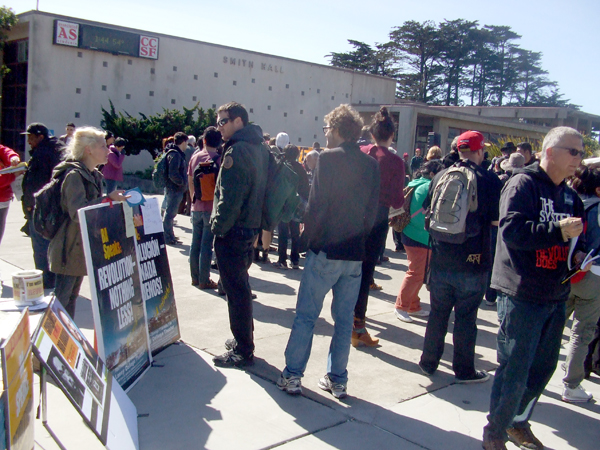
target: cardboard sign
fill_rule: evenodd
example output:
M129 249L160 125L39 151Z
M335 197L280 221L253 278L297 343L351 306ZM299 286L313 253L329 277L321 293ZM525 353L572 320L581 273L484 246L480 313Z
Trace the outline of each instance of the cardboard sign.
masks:
M103 445L110 449L138 449L137 410L119 385L115 382L112 374L57 299L53 299L32 338L36 355L52 377Z
M134 218L133 222L136 228L136 242L138 259L140 267L139 271L141 278L142 294L146 309L146 316L148 320L148 330L153 355L157 353L180 338L180 333L173 287L164 235L162 227L158 230L147 226L146 220L154 211L158 211L158 202L156 198L148 198L143 206L133 206Z
M34 447L33 426L33 375L29 326L29 316L28 311L26 307L20 316L16 325L8 336L2 336L0 349L2 364L2 380L5 402L4 407L6 424L5 437L9 449L30 450Z
M120 202L111 205L102 204L80 209L78 213L81 228L86 264L92 295L92 307L99 354L123 389L128 390L151 365L151 357L143 297L136 249L135 238L127 236L123 206Z

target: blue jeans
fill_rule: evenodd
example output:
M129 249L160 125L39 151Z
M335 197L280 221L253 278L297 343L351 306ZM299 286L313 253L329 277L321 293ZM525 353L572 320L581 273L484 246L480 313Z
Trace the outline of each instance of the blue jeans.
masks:
M559 355L561 339L565 321L565 302L559 302L539 304L520 300L499 292L498 297L502 299L504 314L497 336L497 355L500 366L496 371L490 399L490 412L487 417L488 423L484 429L484 434L493 438L506 440L506 429L510 427L521 428L528 428L530 418L537 400L544 390L556 367Z
M163 204L165 211L163 221L165 240L168 243L176 239L173 230L173 220L177 214L178 208L183 196L183 191L177 191L166 189Z
M209 223L211 211L191 211L192 227L192 240L190 250L190 262L191 276L192 280L201 283L208 283L210 275L210 267L212 255L213 236L211 232Z
M348 378L347 365L349 356L354 307L356 303L361 280L362 261L327 260L325 253L321 251L318 255L309 249L306 260L299 290L296 308L296 315L285 352L286 366L283 372L285 377L297 376L302 378L311 352L314 327L322 308L325 296L332 288L333 292L333 299L331 311L334 322L334 331L329 349L327 368L327 374L334 383L346 383Z
M423 351L420 362L421 366L432 372L436 370L443 354L446 334L451 311L455 309L455 319L453 335L454 352L452 366L455 376L460 379L468 379L475 375L474 361L477 332L476 322L478 309L483 297L486 287L488 272L474 273L447 271L433 269L430 278L430 288L431 310L426 329Z
M29 229L32 242L34 261L36 269L43 271L43 284L45 289L53 289L55 286L55 274L49 270L48 249L50 241L46 239L36 231L32 219L29 220Z

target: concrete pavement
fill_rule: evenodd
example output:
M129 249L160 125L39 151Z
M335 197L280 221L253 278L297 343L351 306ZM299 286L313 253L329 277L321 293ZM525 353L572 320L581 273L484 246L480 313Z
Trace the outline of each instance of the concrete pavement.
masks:
M296 295L302 270L278 270L269 265L253 265L250 270L251 284L258 297L254 302L256 364L246 370L213 368L210 356L224 352L224 340L230 337L226 302L213 291L203 291L191 286L188 258L192 230L188 217L178 216L175 231L184 244L168 249L181 330L182 340L155 357L161 367L153 367L128 393L138 410L140 449L207 448L211 449L322 448L356 449L375 448L428 449L479 449L492 382L468 386L455 384L451 368L452 337L450 325L444 357L437 373L431 379L422 375L417 365L421 351L426 322L417 318L411 325L398 321L393 314L394 302L406 269L405 255L391 252L391 237L387 245L390 262L378 267L375 276L384 291L372 293L369 303L367 326L373 335L380 338L380 347L350 351L348 398L340 402L318 388L317 381L325 372L327 352L333 327L330 311L331 295L327 298L315 331L312 353L303 382L304 396L294 398L278 390L275 383L284 364L283 354L294 317ZM533 430L548 449L594 449L598 447L600 408L595 401L577 406L560 401L562 371L559 367L537 407L532 422ZM36 419L36 441L38 448L103 448L61 392L51 385L49 397L49 426L59 444ZM12 297L10 274L15 270L34 267L30 242L19 230L23 223L20 203L13 202L10 207L5 235L0 248L0 273L4 287L2 297ZM497 325L495 309L482 305L479 311L476 367L490 371L496 369L495 340ZM89 285L86 279L77 305L76 322L90 339L93 335ZM600 400L600 378L594 376L582 384ZM429 294L423 289L420 296L425 309L429 308ZM563 348L560 361L566 357Z

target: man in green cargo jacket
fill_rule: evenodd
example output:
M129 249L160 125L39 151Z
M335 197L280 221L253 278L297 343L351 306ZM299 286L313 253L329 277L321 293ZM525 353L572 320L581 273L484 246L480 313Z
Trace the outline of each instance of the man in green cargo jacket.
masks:
M253 334L252 296L248 276L248 269L252 263L253 243L261 228L262 213L269 165L269 152L263 144L262 131L260 127L248 123L248 113L240 103L231 102L220 107L217 112L217 126L225 143L221 167L216 184L213 209L210 221L212 232L215 236L214 247L219 267L222 284L227 296L230 326L234 339L226 342L227 352L213 358L214 364L222 367L243 366L252 362L254 349Z

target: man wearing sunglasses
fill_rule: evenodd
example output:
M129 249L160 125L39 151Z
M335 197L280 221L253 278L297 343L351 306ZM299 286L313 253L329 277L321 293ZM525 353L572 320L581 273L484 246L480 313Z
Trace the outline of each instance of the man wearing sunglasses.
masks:
M496 372L491 394L489 422L484 429L483 448L489 450L504 450L507 438L521 448L542 450L543 444L531 433L529 421L534 407L556 368L565 318L565 305L570 289L570 282L562 283L566 274L570 240L579 236L583 229L582 219L584 211L582 202L574 190L567 186L565 179L573 175L583 158L583 138L576 130L568 127L558 127L551 130L543 140L541 162L535 162L510 178L503 190L500 203L500 218L497 248L493 270L491 286L498 291L498 316L501 323L497 339L497 355L500 365ZM585 254L576 250L573 262L581 261ZM580 238L577 246L583 249Z
M269 151L263 144L263 133L259 126L249 124L247 111L240 103L231 102L220 107L217 112L217 126L224 142L224 150L220 169L216 184L212 212L210 221L212 233L215 235L214 246L223 287L227 296L230 326L234 339L226 342L227 352L213 358L214 365L223 367L244 366L253 362L254 345L253 339L252 295L248 278L248 269L252 263L253 243L261 227L262 212L268 173Z

